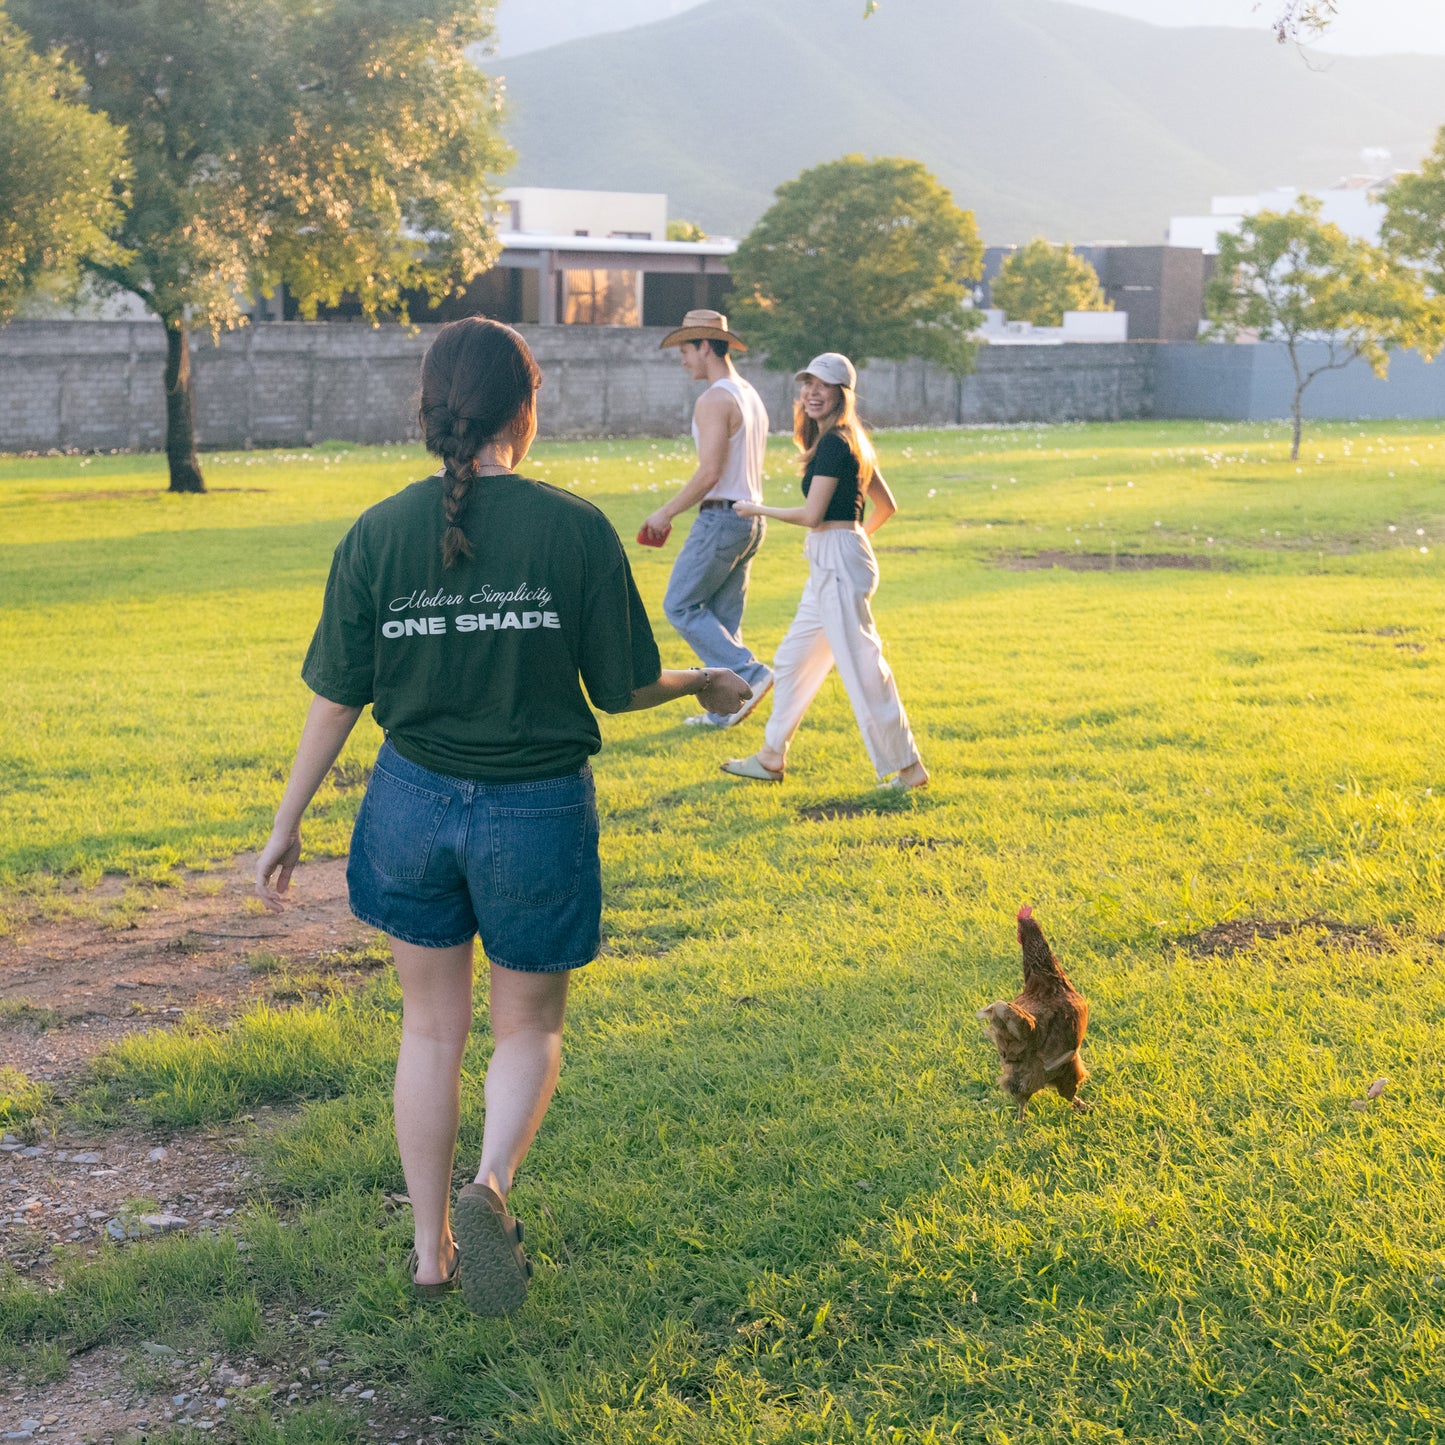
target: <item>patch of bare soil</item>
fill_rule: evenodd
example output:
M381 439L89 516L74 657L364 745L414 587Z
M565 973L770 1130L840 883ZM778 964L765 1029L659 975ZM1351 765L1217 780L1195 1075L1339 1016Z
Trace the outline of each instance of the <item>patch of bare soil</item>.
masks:
M1356 925L1323 918L1311 918L1300 920L1239 919L1222 922L1176 941L1180 947L1197 956L1230 956L1254 947L1261 940L1272 940L1300 933L1315 935L1315 943L1321 947L1351 948L1376 953L1388 952L1394 945L1388 935L1374 925Z
M1122 571L1131 572L1166 569L1177 570L1224 570L1227 564L1224 560L1196 554L1146 553L1129 553L1107 554L1079 551L1045 550L1033 555L1016 555L1002 559L1000 564L1009 571L1046 570L1057 568L1074 571Z
M132 1346L102 1345L73 1358L63 1378L27 1388L0 1388L0 1439L62 1445L111 1445L115 1442L139 1442L160 1431L190 1428L222 1440L234 1438L240 1420L264 1408L277 1420L290 1411L327 1402L359 1424L362 1435L380 1445L447 1445L462 1438L462 1430L440 1416L416 1415L394 1400L386 1384L350 1370L344 1356L317 1351L312 1335L327 1322L328 1312L316 1309L303 1315L270 1314L264 1320L278 1349L262 1359L239 1352L232 1356L144 1341Z
M374 931L357 922L348 911L343 859L304 864L292 884L293 906L282 916L252 912L253 855L241 855L224 872L189 877L175 888L155 889L146 908L106 915L124 884L107 878L86 898L71 899L72 908L92 903L94 916L35 917L0 942L0 1059L35 1079L60 1084L79 1073L98 1050L132 1033L170 1025L195 1012L225 1019L268 991L268 977L247 962L264 951L283 964L303 967L374 938Z
M900 811L913 802L910 790L885 791L872 796L850 797L828 800L798 807L798 816L809 821L826 821Z
M242 856L221 875L203 875L155 892L150 906L107 913L125 886L113 879L69 903L93 916L32 919L0 944L0 1061L53 1085L61 1101L98 1050L137 1031L171 1026L195 1012L221 1023L261 996L289 997L276 978L322 971L330 981L360 982L368 967L349 968L346 956L374 938L347 910L343 859L303 865L293 884L294 906L283 916L254 913L249 905L253 858ZM252 1154L258 1133L283 1122L286 1112L260 1107L251 1118L219 1128L162 1133L127 1127L90 1137L33 1128L0 1134L0 1264L48 1285L59 1247L93 1256L108 1248L140 1248L164 1233L226 1233L256 1187ZM460 1433L438 1417L412 1417L388 1400L385 1385L348 1375L342 1359L316 1355L312 1334L326 1316L318 1310L304 1317L274 1316L266 1320L279 1344L264 1358L226 1358L156 1343L92 1349L59 1363L51 1380L0 1383L0 1440L108 1443L187 1423L225 1439L231 1420L262 1403L276 1413L329 1399L357 1418L371 1439L416 1445L453 1440Z
M93 1138L64 1133L40 1135L31 1143L23 1132L0 1135L0 1262L33 1277L48 1277L56 1247L71 1246L92 1257L109 1243L121 1244L177 1231L212 1231L222 1229L248 1195L252 1173L247 1151L257 1126L254 1120L223 1128L172 1135L166 1141L140 1130L112 1130ZM257 1111L263 1123L274 1117L273 1111Z

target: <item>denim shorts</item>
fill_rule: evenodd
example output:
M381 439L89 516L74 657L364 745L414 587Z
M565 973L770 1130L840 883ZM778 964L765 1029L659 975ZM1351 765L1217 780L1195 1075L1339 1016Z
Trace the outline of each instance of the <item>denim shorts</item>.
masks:
M537 782L494 784L438 775L405 759L387 742L382 746L355 824L347 872L351 910L358 919L404 942L431 948L454 947L480 935L488 960L502 967L529 972L560 972L588 964L600 950L601 885L595 793L590 766L563 777Z

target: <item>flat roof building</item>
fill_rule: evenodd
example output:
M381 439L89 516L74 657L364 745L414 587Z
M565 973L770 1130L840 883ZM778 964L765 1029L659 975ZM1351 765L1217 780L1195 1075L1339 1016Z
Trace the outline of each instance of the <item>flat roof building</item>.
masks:
M503 190L491 212L502 250L492 268L475 276L463 293L433 304L422 292L407 295L411 320L435 323L478 314L515 324L619 326L675 326L688 309L708 307L726 311L725 299L732 286L727 262L738 246L730 237L688 242L666 240L668 207L666 194L514 187ZM332 319L360 318L360 307L343 303L319 313Z

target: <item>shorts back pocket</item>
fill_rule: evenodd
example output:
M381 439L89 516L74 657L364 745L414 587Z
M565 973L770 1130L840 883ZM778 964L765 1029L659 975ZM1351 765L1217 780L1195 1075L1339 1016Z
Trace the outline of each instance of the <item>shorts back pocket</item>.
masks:
M490 820L495 890L500 897L527 904L559 903L575 894L580 887L590 805L585 803L540 809L492 807Z
M447 796L399 779L379 766L374 769L363 805L362 845L371 864L383 878L395 881L416 881L426 875L436 835L450 800Z

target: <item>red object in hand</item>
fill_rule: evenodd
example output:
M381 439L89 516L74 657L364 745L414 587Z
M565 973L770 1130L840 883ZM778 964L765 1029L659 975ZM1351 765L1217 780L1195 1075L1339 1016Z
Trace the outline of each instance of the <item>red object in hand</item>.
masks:
M639 544L650 547L662 547L668 539L671 530L670 526L659 535L644 524L637 535L637 540Z

